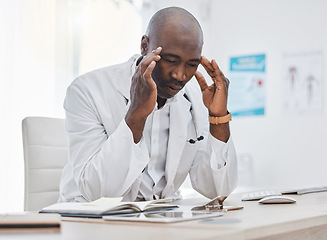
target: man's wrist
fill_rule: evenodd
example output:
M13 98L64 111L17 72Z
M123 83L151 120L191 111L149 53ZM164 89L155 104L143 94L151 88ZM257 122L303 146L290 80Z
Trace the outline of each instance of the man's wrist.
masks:
M224 116L218 117L209 115L209 122L212 124L218 125L219 124L223 124L228 122L232 120L232 118L231 113L227 111L227 114Z

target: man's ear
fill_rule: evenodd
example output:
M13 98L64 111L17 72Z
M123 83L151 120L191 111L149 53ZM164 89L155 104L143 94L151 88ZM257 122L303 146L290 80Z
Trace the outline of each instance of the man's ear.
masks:
M141 55L145 56L147 53L148 48L149 44L149 40L148 36L144 35L143 34L141 41Z

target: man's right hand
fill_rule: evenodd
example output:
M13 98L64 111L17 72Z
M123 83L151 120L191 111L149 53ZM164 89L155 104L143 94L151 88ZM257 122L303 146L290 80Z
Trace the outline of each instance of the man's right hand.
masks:
M135 143L139 142L142 136L143 131L145 122L148 116L153 110L155 106L157 98L157 89L156 84L153 79L151 75L157 61L161 59L159 55L162 49L160 46L149 54L143 58L143 59L137 67L135 72L132 78L130 93L130 99L131 103L128 111L126 115L125 120L127 124L133 133L134 141Z

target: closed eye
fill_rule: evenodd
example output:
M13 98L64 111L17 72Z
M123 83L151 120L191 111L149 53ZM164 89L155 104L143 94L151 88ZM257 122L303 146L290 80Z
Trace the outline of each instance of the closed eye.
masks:
M176 60L168 59L161 59L164 60L166 62L171 63L169 64L174 64L178 62Z
M191 67L196 67L200 64L198 63L189 63L188 65Z

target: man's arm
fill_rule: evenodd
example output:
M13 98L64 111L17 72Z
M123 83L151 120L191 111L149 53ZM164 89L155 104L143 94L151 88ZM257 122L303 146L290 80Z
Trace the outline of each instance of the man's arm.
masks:
M151 75L157 61L161 60L159 55L162 49L163 48L159 47L154 50L142 60L139 66L137 66L136 71L132 79L132 83L130 91L131 100L131 104L125 118L126 123L131 130L133 134L135 144L138 143L141 139L145 123L148 116L153 110L155 106L157 98L157 90L156 85Z
M210 124L210 131L211 135L220 140L224 142L227 142L230 136L230 132L229 123L227 122L228 123L218 124L219 125L214 124Z
M201 89L204 104L208 110L210 116L219 122L219 124L213 124L217 121L210 122L210 135L206 142L202 142L203 151L199 152L192 167L190 174L193 187L199 192L207 197L211 198L219 196L228 196L236 186L237 182L237 166L236 153L234 148L232 139L230 138L229 121L227 107L227 100L229 80L225 78L214 59L210 62L204 57L201 58L201 63L213 81L212 85L208 86L206 80L200 72L196 72L195 76ZM209 170L212 174L207 174Z
M107 102L106 97L110 89L98 87L97 81L89 81L86 88L83 83L73 84L69 87L65 101L66 119L66 123L70 145L70 160L73 172L74 178L83 197L88 200L93 200L103 196L111 197L118 196L123 196L127 200L134 200L138 185L140 180L139 177L149 160L147 149L145 142L138 144L142 135L145 121L147 117L152 111L155 105L156 97L156 88L151 87L151 73L156 61L161 58L157 56L161 49L146 56L138 67L132 81L131 92L131 104L124 121L111 123L116 126L106 130L103 123L98 120L101 118L114 120L116 118L110 114L115 114L119 115L126 110L118 109L119 112L112 112L107 109L112 109L119 104L119 98L114 93L117 91L112 92L110 103ZM104 98L102 102L95 103L93 94L100 98ZM89 77L99 77L99 71L96 76ZM104 113L106 116L99 116Z
M79 191L87 201L91 201L103 196L108 197L112 197L123 196L125 201L133 201L139 184L139 177L149 160L147 149L145 142L135 145L132 133L124 120L119 117L113 116L113 114L119 115L124 114L126 110L122 109L118 112L112 112L111 105L120 105L119 94L116 95L114 90L108 88L102 89L97 88L97 83L89 81L87 87L84 83L74 84L68 88L65 101L66 121L66 126L69 143L69 159L72 170L73 178L77 185ZM104 127L104 123L100 122L100 118L112 121L109 126ZM108 89L112 94L110 103L105 102ZM104 97L97 105L93 100L93 96ZM68 195L70 194L74 195L75 189L71 189L71 193L66 191ZM69 179L72 177L67 175L63 178Z

